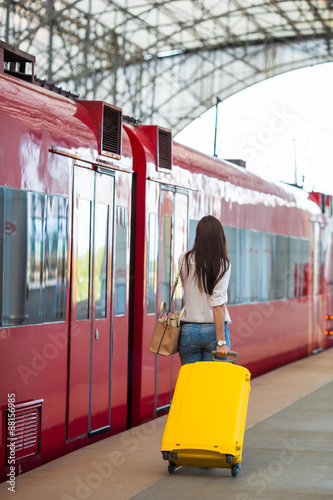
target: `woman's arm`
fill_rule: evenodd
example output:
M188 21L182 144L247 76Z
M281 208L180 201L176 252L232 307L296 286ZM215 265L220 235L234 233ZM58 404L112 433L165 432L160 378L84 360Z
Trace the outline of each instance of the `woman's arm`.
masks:
M217 341L221 340L225 340L224 326L225 322L225 304L213 307L213 312L214 322L216 333L216 337ZM229 357L228 356L228 349L227 345L220 346L216 345L217 356L225 358Z

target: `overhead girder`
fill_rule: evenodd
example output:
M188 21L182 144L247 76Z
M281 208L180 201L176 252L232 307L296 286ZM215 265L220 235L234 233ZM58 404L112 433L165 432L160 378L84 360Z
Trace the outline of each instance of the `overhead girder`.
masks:
M36 56L36 75L78 94L81 98L105 100L123 108L125 114L131 115L145 123L153 123L170 128L176 133L214 104L217 96L221 100L253 84L281 73L309 65L332 61L331 42L332 38L333 6L331 0L297 0L293 1L231 0L123 0L0 0L0 38Z

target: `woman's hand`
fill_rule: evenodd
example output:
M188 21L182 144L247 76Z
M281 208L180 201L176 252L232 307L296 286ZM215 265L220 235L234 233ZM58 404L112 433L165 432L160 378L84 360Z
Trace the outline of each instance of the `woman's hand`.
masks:
M229 353L229 350L227 345L219 346L217 344L216 349L216 353L218 357L227 358Z

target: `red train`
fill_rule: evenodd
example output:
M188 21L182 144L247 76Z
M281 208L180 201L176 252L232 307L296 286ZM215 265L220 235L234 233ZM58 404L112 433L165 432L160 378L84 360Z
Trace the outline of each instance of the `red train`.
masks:
M208 212L220 218L225 228L233 270L229 293L231 345L239 354L239 362L250 370L254 376L332 345L332 201L330 197L305 193L301 189L259 178L240 166L203 155L173 142L170 131L154 126L138 125L123 117L121 110L107 103L83 101L34 77L32 56L0 42L0 283L1 449L0 460L1 480L6 480L14 467L16 475L90 443L151 419L168 409L180 364L177 354L171 358L156 357L148 350L160 300L169 300L179 254L192 245L198 220ZM182 289L178 286L173 306L178 311L182 302Z

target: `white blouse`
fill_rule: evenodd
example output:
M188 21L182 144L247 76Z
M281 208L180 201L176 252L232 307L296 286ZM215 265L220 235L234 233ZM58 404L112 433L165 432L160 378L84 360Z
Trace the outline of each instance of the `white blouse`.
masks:
M193 254L192 253L189 263L189 273L186 277L186 268L185 259L184 259L180 275L182 284L184 291L184 296L185 312L182 317L182 321L197 323L214 323L213 311L213 307L225 304L228 302L227 290L229 283L231 271L231 263L229 263L229 267L228 269L222 278L216 285L211 296L207 293L203 291L200 291L195 279L195 263ZM225 308L225 321L228 323L232 323L227 308ZM180 266L183 253L179 258L178 266Z

